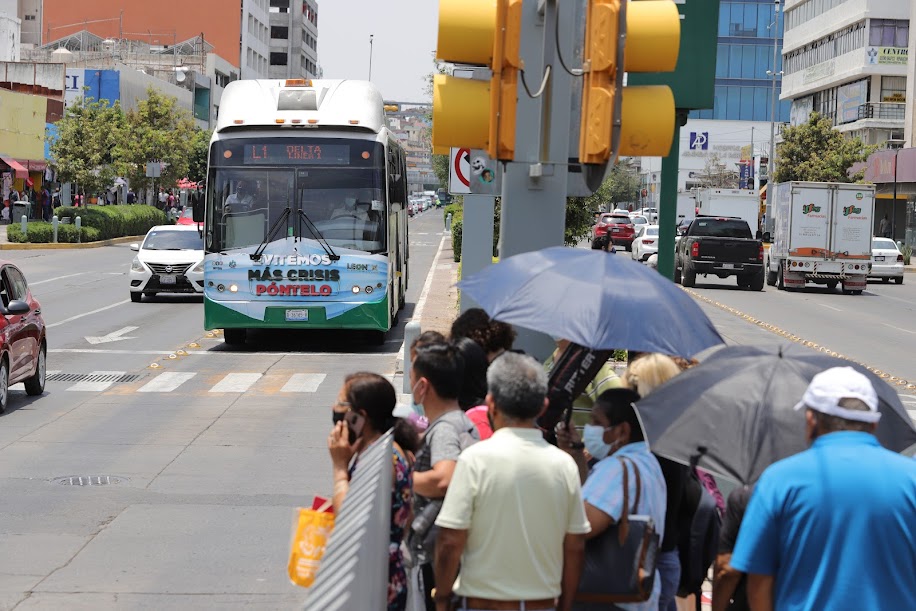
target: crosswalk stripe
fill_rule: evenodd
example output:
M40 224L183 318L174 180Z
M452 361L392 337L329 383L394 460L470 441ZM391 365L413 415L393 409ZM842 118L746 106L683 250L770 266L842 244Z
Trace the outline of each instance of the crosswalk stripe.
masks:
M137 392L146 393L161 393L174 391L177 388L197 375L195 372L166 372L161 374L137 390Z
M101 392L106 390L114 384L114 381L106 381L102 382L90 381L82 381L66 389L69 391L86 392ZM119 377L125 375L126 371L92 371L87 376L106 376Z
M282 388L280 392L285 393L310 393L315 392L326 377L326 374L293 374Z
M212 393L244 393L263 376L259 373L229 373L225 377L208 391Z

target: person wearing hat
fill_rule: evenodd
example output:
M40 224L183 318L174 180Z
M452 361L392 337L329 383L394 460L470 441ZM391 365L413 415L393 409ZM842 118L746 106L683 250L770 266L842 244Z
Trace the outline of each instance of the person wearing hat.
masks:
M815 375L795 410L805 410L806 434L812 446L807 450L780 461L766 469L755 486L730 562L733 568L748 574L747 593L752 610L788 609L916 609L916 461L882 448L874 435L880 418L877 395L869 379L851 367L838 367Z

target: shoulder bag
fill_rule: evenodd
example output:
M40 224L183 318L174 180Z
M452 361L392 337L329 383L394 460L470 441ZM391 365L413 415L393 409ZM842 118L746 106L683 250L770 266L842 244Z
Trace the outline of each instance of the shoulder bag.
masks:
M641 480L638 468L632 460L619 457L623 470L623 510L620 520L599 536L587 541L583 571L575 601L585 603L617 603L646 601L651 597L655 580L659 536L651 516L634 514L638 508L641 491ZM631 465L636 483L636 498L630 514L628 461Z

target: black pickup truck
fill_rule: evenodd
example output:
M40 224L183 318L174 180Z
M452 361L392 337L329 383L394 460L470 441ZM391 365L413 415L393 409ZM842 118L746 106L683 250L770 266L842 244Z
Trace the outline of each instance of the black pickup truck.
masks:
M765 277L763 242L755 239L747 222L739 218L731 217L697 216L677 242L675 257L675 281L686 287L694 287L697 274L707 275L712 274L722 278L736 275L738 286L763 291Z

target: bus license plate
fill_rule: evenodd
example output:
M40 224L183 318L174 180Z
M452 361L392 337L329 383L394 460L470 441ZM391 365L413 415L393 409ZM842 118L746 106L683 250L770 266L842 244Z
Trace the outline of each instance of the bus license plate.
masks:
M160 284L165 285L172 285L176 284L176 275L160 275L159 278Z
M308 310L300 309L294 310L286 310L286 321L308 321Z

